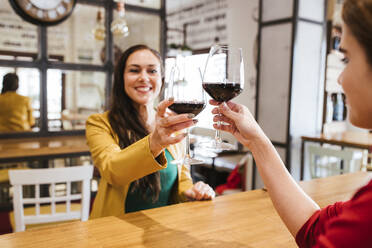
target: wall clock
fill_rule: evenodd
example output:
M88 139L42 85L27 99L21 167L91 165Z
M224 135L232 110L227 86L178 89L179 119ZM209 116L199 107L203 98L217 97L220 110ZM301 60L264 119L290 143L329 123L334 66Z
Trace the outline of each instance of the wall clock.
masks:
M21 16L24 20L32 23L37 25L50 26L60 23L66 19L70 16L75 6L77 0L9 0L11 5L17 14Z

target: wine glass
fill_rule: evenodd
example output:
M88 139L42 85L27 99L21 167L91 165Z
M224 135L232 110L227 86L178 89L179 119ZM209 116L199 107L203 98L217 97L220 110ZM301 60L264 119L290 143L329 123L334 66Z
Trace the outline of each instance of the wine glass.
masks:
M177 64L172 68L167 91L168 98L173 97L175 102L167 108L178 114L190 113L196 116L204 109L206 105L205 94L202 85L202 79L199 68L188 61L187 57L182 58L178 57L177 60ZM190 157L190 147L189 128L186 131L186 149L184 158L179 160L174 160L170 163L177 164L187 164L185 165L199 164L203 163L203 161Z
M230 46L214 45L210 49L203 76L203 88L214 100L220 103L227 102L237 96L243 91L244 85L244 66L241 48L235 48ZM236 148L234 146L221 140L220 131L216 129L215 139L211 142L201 145L207 148L218 150L232 150ZM219 121L217 124L222 125Z

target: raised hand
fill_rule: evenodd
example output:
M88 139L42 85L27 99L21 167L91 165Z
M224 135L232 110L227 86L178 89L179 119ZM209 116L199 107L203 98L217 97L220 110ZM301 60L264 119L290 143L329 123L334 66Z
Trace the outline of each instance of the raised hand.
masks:
M220 104L219 102L210 99L210 104L216 106L211 112L215 115L212 121L216 122L221 121L225 123L225 125L223 124L219 125L215 123L214 128L228 132L235 136L241 143L249 148L252 143L258 138L265 136L262 130L259 126L250 112L246 106L231 102L229 102Z
M149 141L150 145L150 149L155 158L161 153L163 149L170 145L175 144L181 141L185 138L185 134L183 133L176 135L171 135L186 128L193 126L195 123L193 120L194 114L182 114L178 115L170 114L166 111L169 106L173 104L174 100L170 99L163 101L158 105L155 123L154 131L150 134Z

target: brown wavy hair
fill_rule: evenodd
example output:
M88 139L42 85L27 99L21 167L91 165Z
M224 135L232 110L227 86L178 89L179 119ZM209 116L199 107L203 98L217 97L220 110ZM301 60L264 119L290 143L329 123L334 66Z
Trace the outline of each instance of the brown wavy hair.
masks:
M115 66L114 79L111 96L111 100L109 110L108 117L111 127L118 136L119 140L119 145L121 149L125 148L148 135L149 133L140 117L138 112L133 103L132 99L127 94L124 88L124 73L127 61L130 55L137 51L143 50L147 50L153 53L159 60L161 67L162 82L164 82L164 71L162 63L162 59L160 55L156 50L152 49L145 45L136 45L129 48L122 53ZM147 200L149 197L154 202L158 200L159 194L161 189L160 178L160 172L156 172L135 181L132 190L138 189L142 197Z
M368 62L372 67L372 0L345 0L343 7L342 13L342 17L344 22L349 28L356 39L365 51Z

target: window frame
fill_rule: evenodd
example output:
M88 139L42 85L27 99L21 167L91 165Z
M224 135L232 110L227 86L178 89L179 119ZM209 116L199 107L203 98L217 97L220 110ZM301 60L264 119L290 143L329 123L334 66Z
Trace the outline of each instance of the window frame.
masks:
M85 130L71 130L51 131L48 129L47 83L47 73L49 69L55 69L75 71L96 71L106 73L105 92L105 109L107 109L110 95L114 69L113 46L114 46L112 33L108 31L113 18L113 14L116 4L113 0L78 0L77 4L89 5L103 7L105 10L104 20L106 32L106 36L105 40L106 46L105 53L106 61L101 65L95 65L80 63L66 63L62 61L55 61L53 57L48 55L47 38L48 40L47 27L41 26L37 26L38 36L38 49L37 56L33 57L34 61L28 61L0 59L0 67L9 67L18 68L18 67L39 69L40 79L39 83L40 89L40 127L39 131L12 133L0 133L0 139L16 138L35 137L61 136L68 135L84 135ZM128 12L138 12L138 13L155 15L160 17L160 53L164 56L166 49L166 35L165 0L161 0L161 9L156 9L126 4L125 7ZM16 52L0 51L1 55L22 56Z

